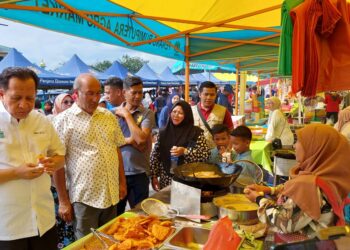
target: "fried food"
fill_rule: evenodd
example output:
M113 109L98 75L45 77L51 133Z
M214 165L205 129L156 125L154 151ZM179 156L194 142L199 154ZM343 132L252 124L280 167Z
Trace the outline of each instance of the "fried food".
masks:
M193 174L192 173L193 177L200 178L217 178L222 177L214 171L199 171L197 172Z
M106 233L111 235L120 242L109 247L109 250L126 250L147 249L151 249L161 244L173 231L172 227L173 223L169 220L163 221L158 218L160 217L152 216L137 216L130 218L117 218L115 222L110 226Z

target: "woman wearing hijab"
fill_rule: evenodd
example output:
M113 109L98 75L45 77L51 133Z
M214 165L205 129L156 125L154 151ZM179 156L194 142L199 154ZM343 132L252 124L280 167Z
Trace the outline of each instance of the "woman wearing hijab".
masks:
M346 137L350 144L350 106L340 111L338 117L338 121L335 125L334 128Z
M71 95L66 93L64 93L59 95L55 98L55 100L54 105L52 113L54 114L52 115L56 115L71 107L74 103L74 101Z
M297 131L297 141L295 146L297 165L292 168L290 172L291 179L285 183L276 187L270 187L255 185L248 186L244 191L249 199L256 202L259 206L258 215L260 220L264 223L269 223L276 231L287 233L300 231L312 237L317 230L330 226L336 225L345 225L343 213L343 208L345 199L350 191L350 184L349 179L350 173L350 169L347 164L350 160L350 146L346 139L334 129L329 126L321 124L308 125L304 128ZM275 199L265 198L266 193L275 197Z
M206 143L203 130L198 127L194 126L194 120L191 107L186 101L178 101L173 106L170 113L170 117L165 128L160 130L157 140L151 154L150 167L152 178L152 188L157 191L171 184L171 180L173 176L171 172L172 162L175 157L177 166L185 163L200 162L206 162L209 157L210 151Z
M175 103L180 100L180 95L177 93L173 93L168 97L166 106L162 108L162 109L159 116L158 121L158 127L161 128L165 127L167 123L171 109L174 103Z
M146 92L145 95L144 99L142 100L142 104L144 107L145 108L150 108L150 105L153 103L152 98L151 99L150 93Z
M265 137L266 141L272 141L277 138L281 139L282 145L293 145L294 139L294 137L286 118L281 110L281 101L276 97L272 97L267 100L267 104L268 108L270 111L268 121L268 126L267 133Z
M65 222L59 215L59 209L60 205L59 203L57 191L53 183L51 187L51 189L54 199L55 204L56 220L57 229L58 233L58 237L59 239L57 248L60 249L64 248L66 246L75 241L74 230L73 232L73 227L72 225ZM58 95L55 99L51 119L55 116L69 108L73 105L74 101L71 95L66 93L65 93Z

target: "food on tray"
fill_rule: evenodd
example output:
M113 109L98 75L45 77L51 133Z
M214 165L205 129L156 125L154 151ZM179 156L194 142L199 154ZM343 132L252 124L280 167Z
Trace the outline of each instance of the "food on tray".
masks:
M227 194L227 195L219 197L215 197L213 201L215 205L219 207L223 207L229 209L233 209L237 211L249 211L256 210L258 209L258 205L254 203L253 203L247 198L246 198L244 194Z
M222 177L214 171L199 171L192 174L190 174L194 177L199 178L215 178Z
M216 197L214 200L214 204L217 206L221 206L234 203L244 203L246 202L251 203L249 199L243 194L228 194L224 196Z
M233 204L225 205L222 207L229 209L233 209L237 211L248 211L257 210L259 208L257 204L253 203L236 203L238 204Z
M120 243L115 244L110 247L109 250L123 250L146 249L151 249L160 245L173 231L172 227L173 223L168 220L160 220L159 217L153 216L137 216L130 218L117 218L113 224L109 228L106 233L113 236L116 240L120 241Z

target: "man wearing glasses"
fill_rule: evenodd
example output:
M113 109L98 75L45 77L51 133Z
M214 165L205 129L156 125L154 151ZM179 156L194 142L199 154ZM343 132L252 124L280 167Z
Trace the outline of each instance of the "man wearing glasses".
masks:
M67 180L69 191L69 195L66 190L66 186L64 169L55 174L55 183L58 191L60 207L58 212L64 220L68 221L72 220L74 208L74 219L73 224L75 236L78 239L89 233L91 228L97 228L114 218L117 214L117 204L125 195L125 173L118 171L123 168L123 163L120 152L119 147L125 143L124 137L115 116L109 111L98 106L101 90L100 82L91 74L81 74L74 81L74 91L77 97L76 102L70 109L58 115L54 119L54 125L62 141L66 146L66 164Z

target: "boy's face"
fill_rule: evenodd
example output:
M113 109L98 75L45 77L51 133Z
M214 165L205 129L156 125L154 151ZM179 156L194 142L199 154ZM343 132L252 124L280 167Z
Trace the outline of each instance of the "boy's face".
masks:
M236 153L240 154L245 152L249 150L250 142L248 139L243 138L239 137L231 136L231 138L232 146Z
M225 147L225 148L229 145L230 141L230 137L228 133L224 131L224 132L219 133L214 135L213 138L214 142L216 145L219 150L221 147Z

